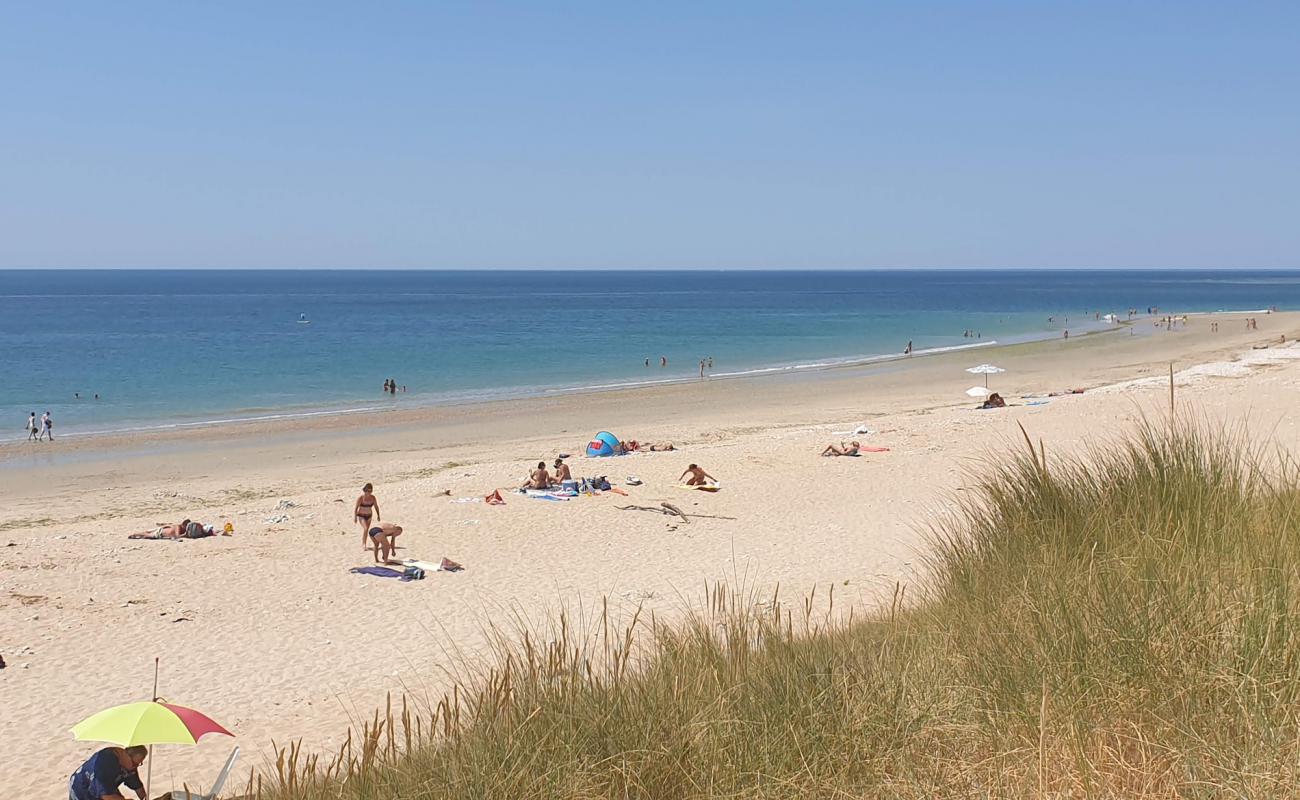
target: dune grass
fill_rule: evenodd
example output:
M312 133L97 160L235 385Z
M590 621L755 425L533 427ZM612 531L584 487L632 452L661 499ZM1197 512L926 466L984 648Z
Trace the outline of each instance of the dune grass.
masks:
M1241 438L1191 429L1150 427L1073 459L1054 457L1031 445L982 471L985 478L954 515L933 527L928 584L868 617L815 613L811 601L792 608L715 586L702 609L669 625L641 618L619 631L587 630L560 618L552 630L502 642L495 668L459 686L430 712L387 709L334 757L306 758L293 747L282 751L278 769L255 780L251 792L267 799L386 798L1282 797L1300 795L1297 712L1300 689L1300 494L1291 467L1252 449Z

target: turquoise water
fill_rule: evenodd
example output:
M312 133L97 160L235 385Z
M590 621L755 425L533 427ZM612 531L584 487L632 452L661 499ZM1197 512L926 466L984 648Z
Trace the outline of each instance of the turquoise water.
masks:
M53 412L57 433L89 433L233 419L490 399L578 388L697 379L699 359L712 356L714 377L771 369L798 369L901 352L910 339L918 350L1059 335L1063 326L1081 332L1096 314L1157 306L1169 312L1300 307L1300 272L1200 271L894 271L857 272L606 272L214 271L0 271L0 352L7 354L0 389L0 417L13 423L3 438L19 438L28 412ZM382 393L381 385L390 376L409 390L393 398Z

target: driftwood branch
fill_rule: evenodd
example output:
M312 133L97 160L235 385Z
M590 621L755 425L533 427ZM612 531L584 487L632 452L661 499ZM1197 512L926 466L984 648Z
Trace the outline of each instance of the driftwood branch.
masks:
M685 523L689 523L689 517L728 520L735 520L736 518L727 516L696 514L687 514L671 503L664 502L657 507L651 507L635 505L617 506L618 510L629 510L644 511L679 517Z

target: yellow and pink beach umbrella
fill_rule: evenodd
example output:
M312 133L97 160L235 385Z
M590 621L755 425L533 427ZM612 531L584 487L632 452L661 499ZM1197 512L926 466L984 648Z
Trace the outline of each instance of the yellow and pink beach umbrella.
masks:
M103 710L87 718L72 728L75 739L83 741L102 741L125 747L137 745L172 744L194 744L205 735L212 733L233 736L229 731L201 712L183 706L157 701L145 701L116 706Z

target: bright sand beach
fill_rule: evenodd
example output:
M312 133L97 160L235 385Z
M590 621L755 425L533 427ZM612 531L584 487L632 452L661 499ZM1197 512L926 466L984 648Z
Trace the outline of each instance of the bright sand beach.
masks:
M1178 408L1213 422L1248 423L1252 434L1296 453L1300 440L1292 409L1300 379L1300 313L1199 315L1173 333L1155 329L1149 317L1114 332L838 370L359 416L323 417L286 426L262 424L0 446L0 653L9 665L0 675L0 751L41 755L0 771L0 788L11 794L57 792L93 745L71 741L70 726L102 706L149 697L155 655L162 660L161 696L208 712L238 735L244 753L239 772L266 765L273 743L301 738L307 750L331 751L392 692L418 701L437 695L463 660L484 652L486 626L609 603L625 616L639 606L670 617L700 599L705 582L720 581L797 596L834 587L836 608L862 610L920 577L926 522L946 510L980 460L1022 445L1020 426L1053 453L1120 433L1140 418L1168 413L1168 365L1175 363ZM403 525L402 555L435 562L445 555L466 567L412 584L348 573L371 562L350 512L361 485L373 481L385 520ZM548 503L507 493L504 507L451 501L519 485L529 467L562 451L578 476L606 475L626 493ZM231 745L216 737L193 748L160 747L156 754L151 792L209 780ZM128 533L185 517L235 527L236 535L185 542L130 541ZM983 381L963 368L987 361L1007 369L989 382L1010 401L1080 387L1088 391L981 412L963 391ZM601 429L644 442L672 441L681 450L593 461L578 456L591 436ZM723 482L717 494L689 493L672 487L691 461ZM825 444L852 439L890 450L853 459L818 457ZM664 502L701 516L686 524L658 514L616 509ZM864 437L845 434L863 423L873 431Z

